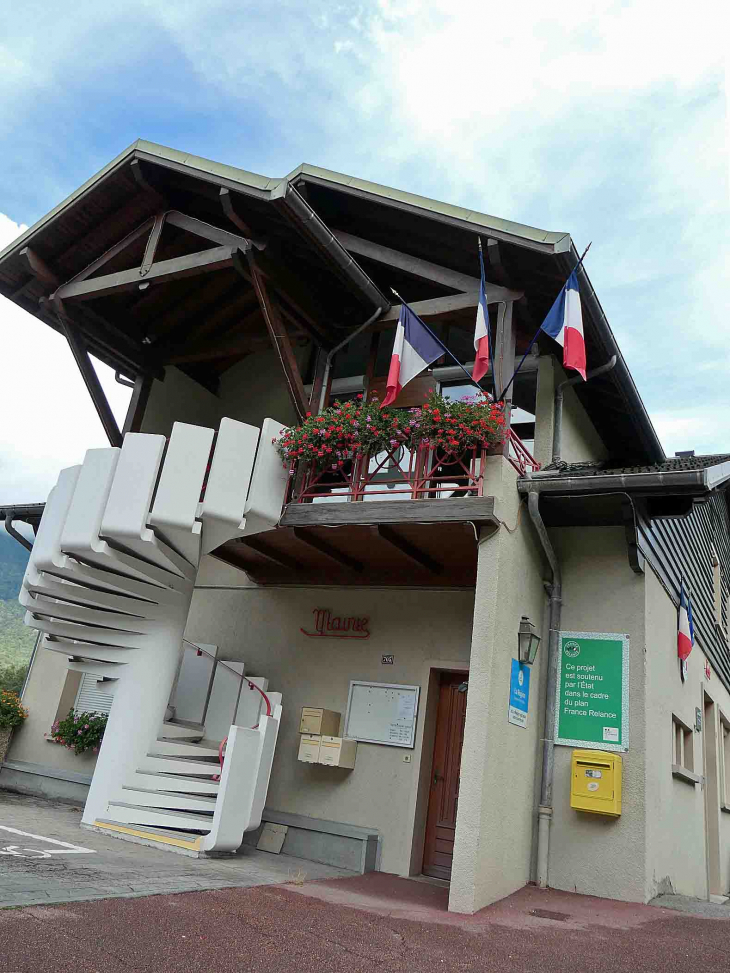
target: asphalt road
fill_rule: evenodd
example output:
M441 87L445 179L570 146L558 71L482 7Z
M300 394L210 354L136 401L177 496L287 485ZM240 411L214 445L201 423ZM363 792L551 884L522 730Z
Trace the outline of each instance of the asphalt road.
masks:
M0 911L0 969L5 973L153 973L230 973L253 970L259 973L371 973L421 973L477 970L516 973L639 973L717 971L729 969L730 927L726 921L692 917L666 910L613 904L604 910L600 900L528 890L474 917L446 921L416 921L332 903L308 894L321 883L295 888L276 886L93 901L62 906L30 907ZM555 911L562 919L534 916L534 908L567 907L580 898L572 913ZM340 879L338 889L362 880Z

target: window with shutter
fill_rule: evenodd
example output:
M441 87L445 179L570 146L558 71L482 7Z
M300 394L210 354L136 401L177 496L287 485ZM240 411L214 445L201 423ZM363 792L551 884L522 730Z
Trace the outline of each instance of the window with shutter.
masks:
M102 689L102 680L93 674L83 673L74 709L78 712L93 712L106 714L110 712L114 691L114 683L107 682L105 686L111 687Z

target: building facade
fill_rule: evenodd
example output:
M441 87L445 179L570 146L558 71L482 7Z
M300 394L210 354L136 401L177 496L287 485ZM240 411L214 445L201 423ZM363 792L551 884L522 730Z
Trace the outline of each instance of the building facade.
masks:
M70 537L66 512L53 550L37 535L38 580L28 587L28 623L44 630L23 697L31 713L0 770L0 786L86 800L92 776L99 801L86 823L182 847L215 832L217 793L256 772L267 779L249 823L285 826L284 851L349 867L450 879L449 909L469 914L535 880L559 889L643 902L666 890L705 898L730 889L730 656L728 630L730 456L665 458L585 270L580 277L589 371L608 366L581 386L566 383L558 345L541 337L507 397L505 445L416 476L412 450L367 459L354 472L322 483L302 470L272 472L263 461L273 448L261 430L295 425L333 400L382 392L398 310L385 295L395 286L462 362L471 363L478 276L477 237L484 245L498 387L503 388L578 257L568 235L537 230L306 166L276 181L140 141L0 255L0 290L66 336L109 434L110 448L87 457L77 477L88 486L89 556ZM135 501L121 479L134 449L160 446L140 527L159 557L187 556L191 590L167 675L121 659L122 639L106 654L77 605L52 612L56 576L93 591L100 571L144 572L150 549L132 548L108 512L116 495L122 521ZM91 757L78 758L46 739L53 719L101 693L114 700L98 767L109 767L116 738L118 766L149 779L156 760L189 762L186 793L142 783L110 800ZM282 698L277 740L264 771L230 765L213 788L217 744L241 721L241 702L253 693L240 674ZM357 740L354 766L334 765L301 759L304 708L339 714L330 737ZM445 359L405 389L395 406L416 407L431 390L454 402L470 393L463 374ZM125 428L118 429L92 373L89 352L135 383ZM200 436L204 446L184 445L172 481L190 484L194 502L187 527L160 512L180 436ZM683 673L677 657L677 612L681 586L691 594L696 642ZM602 798L610 772L621 774L620 814L575 809L575 787ZM524 618L542 639L532 666L518 664L518 635ZM132 758L118 738L145 720L159 728ZM604 735L565 736L581 705ZM221 482L232 513L214 514L210 482ZM608 645L573 683L569 670L594 653L598 634ZM612 641L621 652L618 667L602 670ZM249 797L231 789L232 817ZM246 458L245 429L260 439ZM262 829L251 826L243 841L257 841ZM99 463L111 469L105 494Z

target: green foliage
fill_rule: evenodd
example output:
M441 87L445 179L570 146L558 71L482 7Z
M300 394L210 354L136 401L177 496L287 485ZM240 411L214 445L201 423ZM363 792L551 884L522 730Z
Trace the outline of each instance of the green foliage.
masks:
M97 753L101 744L108 719L108 715L91 712L76 713L72 708L66 718L53 723L51 730L51 736L54 741L79 754L92 750Z
M14 728L21 725L28 715L28 710L23 707L17 693L5 690L0 690L0 729Z
M19 694L23 686L27 669L27 663L20 663L15 665L6 665L0 666L0 690L12 691Z
M4 529L0 529L0 601L17 598L29 557L29 552L6 533Z
M37 635L36 631L24 625L23 620L25 610L16 599L5 601L0 601L0 668L9 665L27 664Z

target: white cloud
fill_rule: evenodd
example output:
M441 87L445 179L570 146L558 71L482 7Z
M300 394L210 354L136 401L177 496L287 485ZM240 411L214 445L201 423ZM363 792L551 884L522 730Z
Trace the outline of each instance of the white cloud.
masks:
M44 501L62 468L81 462L86 449L109 445L72 356L64 339L49 327L0 296L0 346L3 350L2 381L0 385L0 415L4 416L0 429L0 503L30 503ZM130 392L115 382L113 372L106 365L95 361L95 366L118 422L123 422ZM26 228L0 212L0 251Z
M47 7L42 18L55 43L39 53L40 35L11 18L6 50L8 95L0 95L0 117L17 120L40 84L50 94L73 72L75 83L90 92L89 126L106 105L94 98L99 84L111 84L146 37L164 38L178 55L179 89L193 106L227 104L216 125L216 150L189 143L182 114L174 146L279 176L305 160L546 229L570 231L579 246L594 241L587 268L643 396L669 449L694 428L712 452L730 448L730 438L717 418L730 404L725 378L727 370L728 212L727 104L721 88L726 34L724 7L715 0L695 0L689 8L630 0L525 1L511 5L444 0L319 0L303 7L299 0L281 0L268 8L249 0L232 5L226 0L131 0L121 9L78 0L74 19ZM108 159L137 135L165 141L149 122L154 96L129 84L130 107L145 108L146 130L129 132L107 153ZM47 145L33 167L50 188L62 165ZM79 166L84 176L107 159L92 134ZM12 328L13 337L42 327L24 319ZM11 328L11 309L0 310L1 326ZM83 387L69 362L69 387ZM251 138L252 116L265 134ZM47 188L48 208L60 199ZM42 0L28 0L35 17ZM138 65L128 63L130 83ZM61 340L42 328L48 342ZM160 65L163 88L168 66Z

